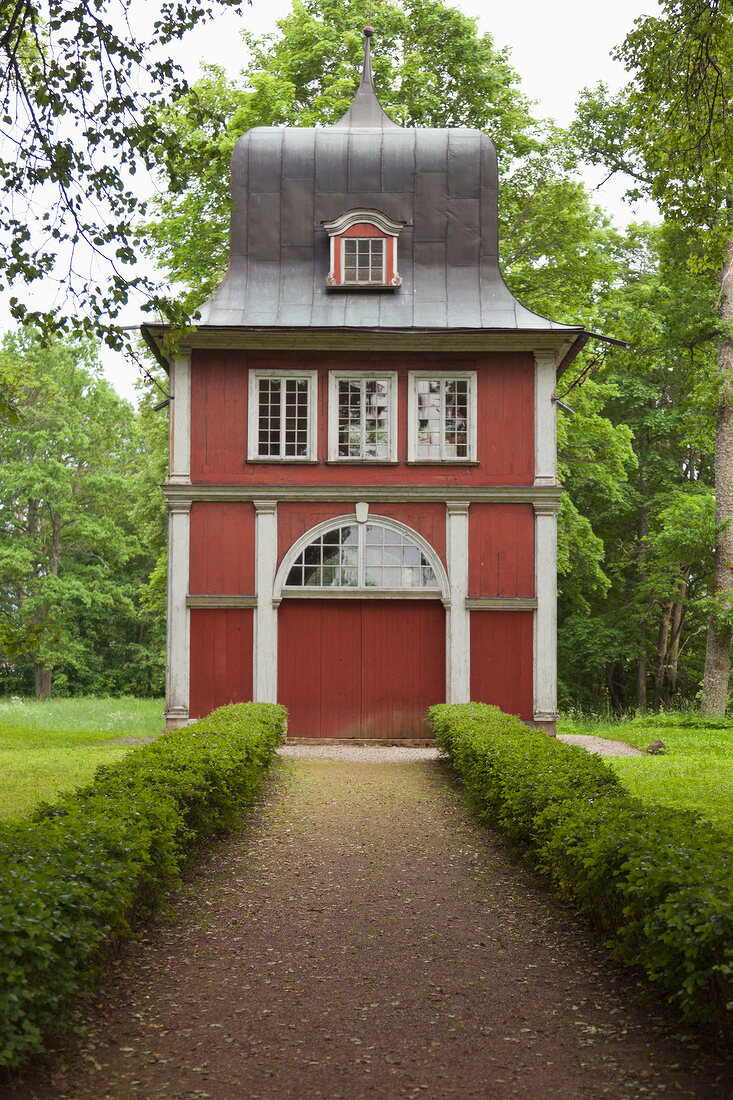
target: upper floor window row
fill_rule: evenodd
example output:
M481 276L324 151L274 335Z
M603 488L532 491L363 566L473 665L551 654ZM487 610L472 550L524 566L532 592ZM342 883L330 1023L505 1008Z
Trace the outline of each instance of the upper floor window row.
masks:
M328 460L334 462L396 462L398 437L397 373L373 371L331 371L328 383ZM317 371L250 371L249 396L248 455L250 460L315 462L318 458L317 431L318 379ZM409 462L471 462L476 460L476 372L452 372L448 374L415 370L409 373L407 450Z

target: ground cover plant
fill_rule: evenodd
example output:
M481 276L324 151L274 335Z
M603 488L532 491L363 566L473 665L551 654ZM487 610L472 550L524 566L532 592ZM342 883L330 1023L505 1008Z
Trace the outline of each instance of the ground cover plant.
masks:
M482 820L498 828L527 855L536 868L548 875L555 889L587 913L605 934L617 960L642 968L688 1023L713 1027L729 1044L733 1038L733 857L729 835L687 811L645 804L629 794L614 771L600 758L525 727L521 721L486 704L433 706L428 713L439 747L463 783Z
M99 765L113 763L131 750L123 741L157 736L163 728L163 701L159 699L111 698L83 698L34 700L15 697L0 701L0 818L6 819L28 814L40 801L54 801L64 793L90 780Z
M622 740L642 750L658 738L666 744L666 754L611 758L608 762L629 792L644 802L694 811L721 829L733 831L733 721L703 719L693 713L677 711L615 720L606 720L577 715L563 719L558 726L558 733L589 734L609 739Z
M240 704L223 707L188 728L169 732L98 771L90 784L61 797L55 805L40 806L28 819L0 824L0 1012L0 1066L13 1067L42 1048L47 1032L69 1026L79 1014L84 994L91 990L105 951L125 937L136 922L155 913L166 893L179 882L181 868L197 847L231 827L254 796L284 731L285 708L261 704Z

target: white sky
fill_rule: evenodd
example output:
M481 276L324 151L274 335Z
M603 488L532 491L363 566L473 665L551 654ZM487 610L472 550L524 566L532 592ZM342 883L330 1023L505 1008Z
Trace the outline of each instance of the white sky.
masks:
M602 80L614 90L624 84L624 69L609 56L614 47L620 44L638 17L657 12L656 0L617 0L609 5L580 0L511 0L503 4L488 4L486 0L457 0L454 5L469 15L478 17L480 31L490 31L497 47L509 46L512 60L526 94L536 102L536 114L567 126L573 117L575 103L582 88ZM274 29L275 21L290 10L291 0L253 0L251 7L243 3L241 19L233 12L223 12L212 24L194 29L175 49L175 55L190 80L196 80L200 60L221 63L233 76L242 68L246 54L238 32L242 26L258 34ZM626 222L636 217L654 217L653 206L631 210L620 202L624 186L614 180L595 193L595 200L610 210L618 222ZM105 373L120 394L133 399L133 386L137 376L136 369L119 355L103 352ZM599 186L605 173L596 169L588 171L586 178L590 187ZM378 51L378 18L375 14L374 52ZM369 0L364 0L365 24L369 10Z

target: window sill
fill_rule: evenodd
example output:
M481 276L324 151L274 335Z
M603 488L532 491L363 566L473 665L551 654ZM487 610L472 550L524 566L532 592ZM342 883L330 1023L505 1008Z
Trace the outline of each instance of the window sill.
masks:
M384 283L344 283L333 285L326 284L326 290L328 293L349 292L382 292L395 293L399 288L399 286L394 286Z
M359 457L342 457L344 458L328 459L326 465L358 465L381 466L394 466L399 465L399 459L374 459Z
M246 459L247 464L268 464L281 465L285 464L302 465L318 465L320 461L316 458L310 458L306 459L289 456L282 458L270 456L268 457L258 457Z
M479 460L460 458L431 459L407 459L407 465L421 465L442 466L446 465L455 466L465 466L472 467L481 465Z

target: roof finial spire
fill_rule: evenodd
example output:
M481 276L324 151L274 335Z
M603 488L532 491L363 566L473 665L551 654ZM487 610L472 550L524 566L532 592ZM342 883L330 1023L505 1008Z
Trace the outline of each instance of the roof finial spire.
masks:
M375 32L371 24L372 5L370 1L370 22L363 31L365 37L363 66L360 84L352 105L343 117L333 125L340 128L346 127L387 128L400 128L384 111L378 100L374 89L370 50L370 41Z

